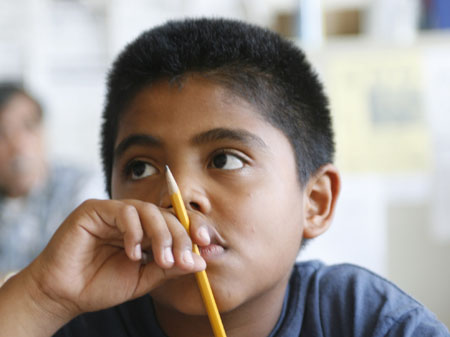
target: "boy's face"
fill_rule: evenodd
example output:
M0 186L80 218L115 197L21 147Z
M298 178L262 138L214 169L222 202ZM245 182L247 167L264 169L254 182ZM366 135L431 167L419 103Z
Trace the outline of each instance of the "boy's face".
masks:
M253 106L234 95L222 87L198 76L193 76L184 80L182 88L163 81L140 91L122 117L115 147L128 138L126 149L115 157L112 178L112 198L130 198L144 200L166 208L168 200L164 166L168 164L178 184L192 219L202 217L212 231L213 251L205 254L208 276L220 310L229 311L239 307L283 292L301 243L304 220L304 197L297 176L293 149L284 134L263 119ZM156 302L185 313L194 314L205 313L194 277L190 275L169 281L151 293ZM145 137L130 138L137 135Z
M45 170L44 139L41 120L38 109L35 103L25 96L21 94L15 94L0 112L0 190L7 195L11 197L17 197L25 195L37 184L40 182Z

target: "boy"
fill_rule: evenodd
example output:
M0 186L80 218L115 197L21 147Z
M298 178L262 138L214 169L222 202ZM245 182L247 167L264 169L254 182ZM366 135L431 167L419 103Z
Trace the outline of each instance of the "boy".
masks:
M339 175L332 163L333 145L330 115L322 87L299 50L273 33L236 21L200 19L169 23L144 33L119 56L110 73L102 134L102 156L108 190L113 200L85 202L67 218L44 251L29 267L6 283L0 290L0 322L3 333L16 336L49 336L59 329L54 336L211 336L212 332L192 273L206 268L228 336L448 336L448 331L429 311L388 282L363 269L348 265L327 267L317 262L294 263L303 238L315 238L329 227L339 189ZM165 165L169 165L179 185L191 222L190 239L171 208L164 172ZM200 247L201 255L191 254L192 241Z
M5 275L23 268L29 264L43 249L59 225L71 212L78 205L89 196L100 197L105 195L100 179L96 179L87 171L77 167L49 160L45 148L45 132L43 111L38 101L17 84L3 81L0 85L0 286Z

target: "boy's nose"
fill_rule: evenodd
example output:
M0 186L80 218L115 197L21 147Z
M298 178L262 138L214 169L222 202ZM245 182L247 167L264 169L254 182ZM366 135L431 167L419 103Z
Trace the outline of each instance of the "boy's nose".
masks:
M202 184L198 180L200 178L194 178L192 174L188 175L179 174L175 175L174 173L174 177L180 190L183 201L187 210L194 210L206 214L211 210L211 206L210 201ZM162 192L160 200L160 206L164 208L168 208L172 207L169 193L166 187Z

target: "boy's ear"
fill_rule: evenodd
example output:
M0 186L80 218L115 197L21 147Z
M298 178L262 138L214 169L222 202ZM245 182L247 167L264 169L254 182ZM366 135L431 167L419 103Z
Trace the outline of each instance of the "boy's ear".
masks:
M318 169L316 173L309 180L304 190L305 214L304 238L313 238L323 233L329 228L334 214L335 206L340 189L340 177L338 171L334 165L330 164L326 164Z

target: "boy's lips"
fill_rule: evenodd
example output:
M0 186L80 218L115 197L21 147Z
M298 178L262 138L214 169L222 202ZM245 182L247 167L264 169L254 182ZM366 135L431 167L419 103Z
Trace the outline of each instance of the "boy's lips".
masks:
M226 251L226 247L225 243L223 239L215 229L215 228L211 226L208 229L210 237L210 241L209 245L203 246L198 246L201 255L205 260L207 262L219 257L221 255Z
M200 255L204 258L206 262L210 261L216 258L217 258L225 252L225 248L218 244L212 243L207 246L199 246Z

